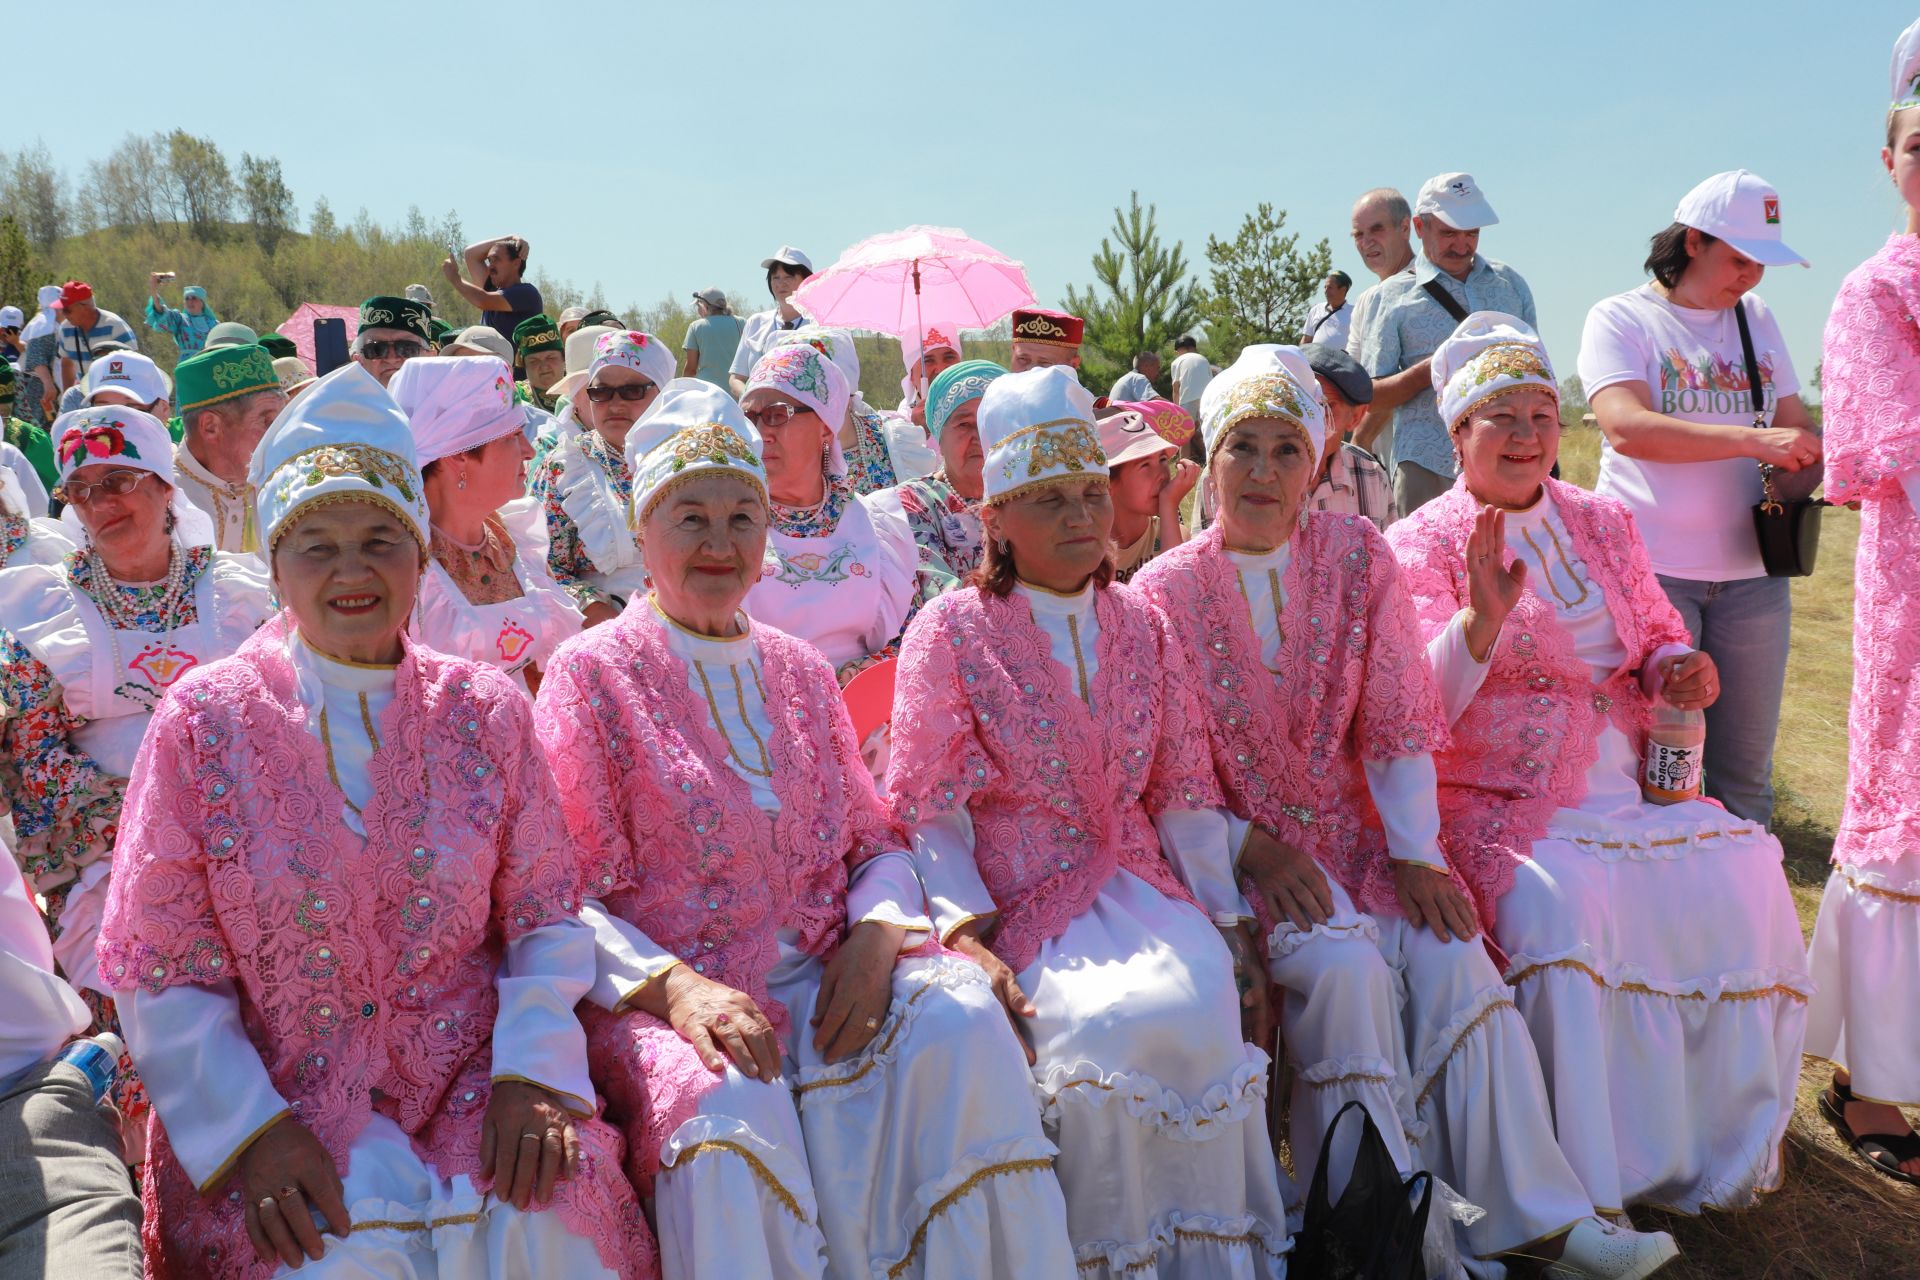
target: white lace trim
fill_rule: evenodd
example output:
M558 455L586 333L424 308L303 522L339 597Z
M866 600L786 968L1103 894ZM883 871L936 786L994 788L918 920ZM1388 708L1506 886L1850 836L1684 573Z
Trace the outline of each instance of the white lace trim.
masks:
M1197 1102L1191 1102L1144 1074L1123 1072L1107 1073L1088 1061L1053 1066L1040 1081L1044 1121L1053 1125L1069 1102L1098 1109L1113 1103L1122 1104L1133 1119L1174 1141L1209 1142L1259 1110L1267 1094L1267 1054L1248 1047L1246 1057L1226 1082L1212 1086Z

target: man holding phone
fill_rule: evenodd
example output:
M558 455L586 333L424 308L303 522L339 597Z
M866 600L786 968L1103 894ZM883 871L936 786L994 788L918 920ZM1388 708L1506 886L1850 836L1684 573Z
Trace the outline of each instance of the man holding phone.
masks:
M441 272L460 294L481 311L483 321L510 343L515 328L523 321L543 311L543 300L537 287L523 280L530 249L525 239L516 235L479 241L455 255L451 244Z

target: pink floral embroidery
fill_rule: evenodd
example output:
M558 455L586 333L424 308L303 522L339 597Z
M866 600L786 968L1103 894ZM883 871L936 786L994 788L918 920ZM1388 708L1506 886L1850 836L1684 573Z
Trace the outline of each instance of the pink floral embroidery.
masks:
M1193 902L1162 855L1150 816L1174 808L1205 808L1223 803L1209 760L1191 750L1203 712L1191 667L1158 610L1127 587L1115 586L1097 592L1098 668L1091 690L1093 709L1079 699L1025 602L964 588L933 600L908 631L900 654L887 789L895 818L908 826L964 806L975 828L975 862L1001 914L992 949L1017 972L1088 907L1116 870L1126 869L1176 900Z
M1349 514L1315 513L1295 539L1283 583L1286 599L1278 673L1267 669L1218 526L1151 561L1134 581L1167 614L1180 647L1197 656L1208 700L1207 725L1215 767L1232 811L1275 828L1283 840L1311 853L1346 889L1363 911L1399 913L1382 826L1361 763L1435 751L1448 740L1440 700L1398 565L1372 522Z
M345 827L319 744L306 730L286 652L289 624L281 614L231 658L206 665L177 682L156 712L136 765L98 950L103 978L117 990L232 980L238 989L249 1032L278 1090L339 1163L378 1102L442 1175L478 1175L480 1124L489 1096L491 1031L498 1001L494 980L508 941L578 909L580 889L523 694L500 672L409 645L392 704L382 719L362 842ZM265 1277L273 1267L256 1261L228 1186L201 1198L177 1162L157 1116L150 1126L146 1229L150 1275ZM620 1135L595 1120L578 1125L587 1159L556 1192L555 1210L625 1278L654 1275L653 1244L620 1168Z
M1577 806L1585 793L1585 775L1596 756L1604 716L1638 746L1643 742L1651 707L1637 680L1640 666L1662 645L1690 643L1683 623L1658 584L1632 515L1620 502L1550 479L1545 489L1600 588L1628 657L1621 667L1596 686L1551 606L1529 584L1494 645L1488 676L1471 705L1452 725L1452 746L1437 755L1443 847L1450 863L1471 888L1485 923L1493 923L1495 905L1556 808ZM1469 599L1463 549L1480 505L1462 483L1390 528L1386 537L1405 572L1423 633L1428 639L1442 631Z
M1848 795L1833 852L1835 862L1855 866L1896 858L1920 846L1920 696L1912 676L1920 664L1920 622L1914 604L1920 597L1920 520L1899 481L1920 463L1920 243L1913 235L1898 234L1845 280L1827 323L1824 356L1826 493L1836 501L1860 501L1861 523L1855 563L1854 682L1851 702Z

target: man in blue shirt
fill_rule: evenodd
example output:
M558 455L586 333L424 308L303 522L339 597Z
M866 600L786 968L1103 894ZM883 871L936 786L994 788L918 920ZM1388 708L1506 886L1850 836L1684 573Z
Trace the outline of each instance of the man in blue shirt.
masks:
M58 354L61 364L63 386L76 386L90 367L97 353L96 347L105 344L121 350L138 350L137 338L128 323L115 313L96 307L92 286L84 281L70 280L61 286L62 320L59 329Z
M1525 281L1514 268L1477 254L1481 228L1499 222L1470 174L1448 172L1423 184L1414 207L1413 228L1423 247L1411 268L1381 282L1366 320L1367 334L1355 336L1374 381L1373 412L1393 414L1392 467L1395 511L1403 517L1451 487L1458 469L1447 425L1441 421L1431 380L1429 357L1469 313L1491 310L1516 315L1531 326L1536 323L1534 300Z
M523 321L543 311L543 301L538 288L524 279L530 247L523 237L511 236L479 241L463 250L462 264L450 256L443 261L442 273L458 292L482 312L482 320L511 345L514 330ZM482 283L474 284L461 274L463 262L466 274Z
M183 290L183 303L180 309L169 308L158 296L161 285L172 277L171 273L155 273L149 276L150 294L146 304L144 319L147 327L167 333L175 342L180 360L190 357L204 348L208 334L219 322L208 303L205 289L198 285L187 285Z

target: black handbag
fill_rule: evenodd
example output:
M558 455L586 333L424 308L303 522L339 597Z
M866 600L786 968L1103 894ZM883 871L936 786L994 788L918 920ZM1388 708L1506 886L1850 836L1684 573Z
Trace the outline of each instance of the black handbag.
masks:
M1424 1280L1422 1248L1433 1194L1432 1176L1424 1171L1403 1182L1391 1154L1361 1101L1349 1101L1328 1126L1305 1207L1303 1225L1288 1259L1289 1280ZM1363 1128L1348 1181L1336 1206L1328 1202L1327 1183L1334 1133L1352 1110L1358 1109ZM1410 1199L1417 1183L1420 1189L1417 1205Z
M1759 462L1764 498L1752 508L1756 537L1766 574L1777 577L1808 576L1813 572L1818 552L1822 509L1829 504L1810 495L1824 480L1824 462L1793 472L1780 472L1774 465ZM1742 346L1756 428L1765 428L1765 397L1743 302L1736 302L1734 311Z

